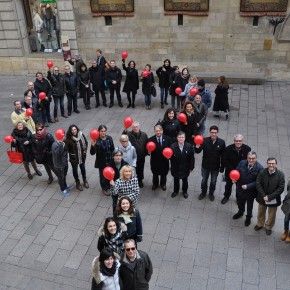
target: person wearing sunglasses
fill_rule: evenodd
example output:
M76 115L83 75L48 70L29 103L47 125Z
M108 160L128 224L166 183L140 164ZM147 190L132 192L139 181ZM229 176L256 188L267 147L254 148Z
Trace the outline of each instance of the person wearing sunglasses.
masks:
M122 284L124 289L129 290L149 290L149 282L151 278L153 271L152 263L147 253L143 251L139 250L137 251L134 239L129 239L124 242L124 253L121 258L121 264L119 273Z

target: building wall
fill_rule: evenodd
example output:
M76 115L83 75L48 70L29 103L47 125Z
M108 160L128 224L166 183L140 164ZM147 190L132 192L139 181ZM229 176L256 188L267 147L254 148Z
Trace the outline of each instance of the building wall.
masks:
M232 74L263 73L268 80L287 80L290 76L289 68L290 50L290 42L278 42L273 35L273 26L269 24L267 17L259 17L259 27L252 26L253 17L240 17L239 12L240 0L222 0L210 1L210 10L208 16L184 16L183 26L177 26L177 16L164 16L163 0L135 0L135 17L113 17L113 26L105 26L104 17L91 17L90 0L58 0L58 5L62 34L69 36L72 52L80 52L83 58L89 62L95 55L95 50L100 48L107 59L116 59L118 65L121 65L121 52L126 49L129 54L128 59L133 59L137 62L139 70L143 68L146 63L151 63L154 69L161 65L165 58L170 58L173 64L188 65L191 72L198 75L215 73ZM33 73L37 69L45 69L46 60L53 58L58 65L63 64L62 56L28 54L27 39L23 14L21 10L20 0L0 0L0 64L2 68L1 73L19 74L18 66L22 67L22 73ZM264 49L264 40L271 40L272 44L269 50ZM281 25L278 25L276 35L278 35ZM15 68L14 62L18 62Z

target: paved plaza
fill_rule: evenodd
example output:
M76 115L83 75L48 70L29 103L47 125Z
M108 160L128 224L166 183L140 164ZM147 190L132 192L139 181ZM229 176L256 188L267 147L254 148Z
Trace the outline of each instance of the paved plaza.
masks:
M260 290L289 289L290 281L290 246L280 240L280 235L283 230L283 214L278 208L276 224L272 236L266 236L265 231L254 232L254 227L256 220L257 206L255 202L253 222L247 229L244 225L244 217L238 220L232 220L232 215L238 211L233 193L228 204L221 205L224 185L219 175L215 202L210 202L209 198L199 201L201 174L201 154L196 155L196 166L189 179L189 197L186 201L180 194L172 200L173 178L168 174L167 192L150 190L152 176L149 165L149 156L146 160L144 187L141 191L139 206L143 221L144 239L137 247L149 253L154 267L154 273L150 282L150 290L172 289L176 290L197 289ZM27 82L36 78L7 76L0 79L1 119L0 200L0 289L59 290L79 290L90 289L91 279L91 262L98 253L97 246L97 229L103 224L104 218L112 215L111 198L103 195L100 188L98 173L94 166L95 157L89 155L86 165L90 188L80 192L75 188L67 198L60 195L57 180L48 186L45 170L41 166L42 177L36 176L30 181L25 173L23 165L9 164L6 152L9 147L3 140L4 136L10 134L12 130L10 115L14 108L13 101L22 98ZM240 133L244 135L245 143L258 153L258 161L265 167L267 157L274 156L278 161L278 168L283 170L287 181L290 174L290 152L289 143L290 129L289 102L290 83L276 82L262 85L232 85L230 91L231 116L227 122L224 117L216 120L209 112L206 126L217 124L221 130L219 136L225 140L227 145L233 143L233 134ZM160 109L159 96L153 99L153 107L151 111L144 110L143 97L139 89L136 108L126 109L127 102L126 97L122 94L124 109L115 105L112 109L101 107L86 112L80 99L79 108L81 112L50 126L47 130L52 133L59 127L67 129L70 124L77 124L88 137L91 128L96 128L101 124L105 124L116 145L123 128L123 120L125 116L131 116L141 124L141 130L152 136L154 126L159 118L163 118L165 109ZM70 169L68 176L69 183L73 183L73 177ZM216 84L212 84L211 88L213 97ZM96 103L92 100L92 108Z

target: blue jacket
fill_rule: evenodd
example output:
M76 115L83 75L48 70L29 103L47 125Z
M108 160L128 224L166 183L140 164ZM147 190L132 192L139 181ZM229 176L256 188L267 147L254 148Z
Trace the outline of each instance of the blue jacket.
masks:
M249 172L248 167L248 162L247 160L244 160L240 161L236 168L236 170L238 170L240 174L240 178L236 183L236 189L237 195L239 195L245 198L250 197L254 198L257 194L256 183L256 179L259 172L264 167L258 162L256 162L253 167ZM242 185L247 185L247 189L246 190L242 189Z
M202 102L208 107L206 108L210 108L212 104L212 100L211 93L208 89L205 89L202 91L199 90L198 94L200 94L202 98Z

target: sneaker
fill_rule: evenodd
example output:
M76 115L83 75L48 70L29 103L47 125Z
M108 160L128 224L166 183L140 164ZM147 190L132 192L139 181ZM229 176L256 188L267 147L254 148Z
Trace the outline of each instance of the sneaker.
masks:
M61 194L65 196L69 196L69 192L65 189L64 191L61 191Z
M70 190L73 189L73 185L71 184L72 185L67 185L66 190Z

